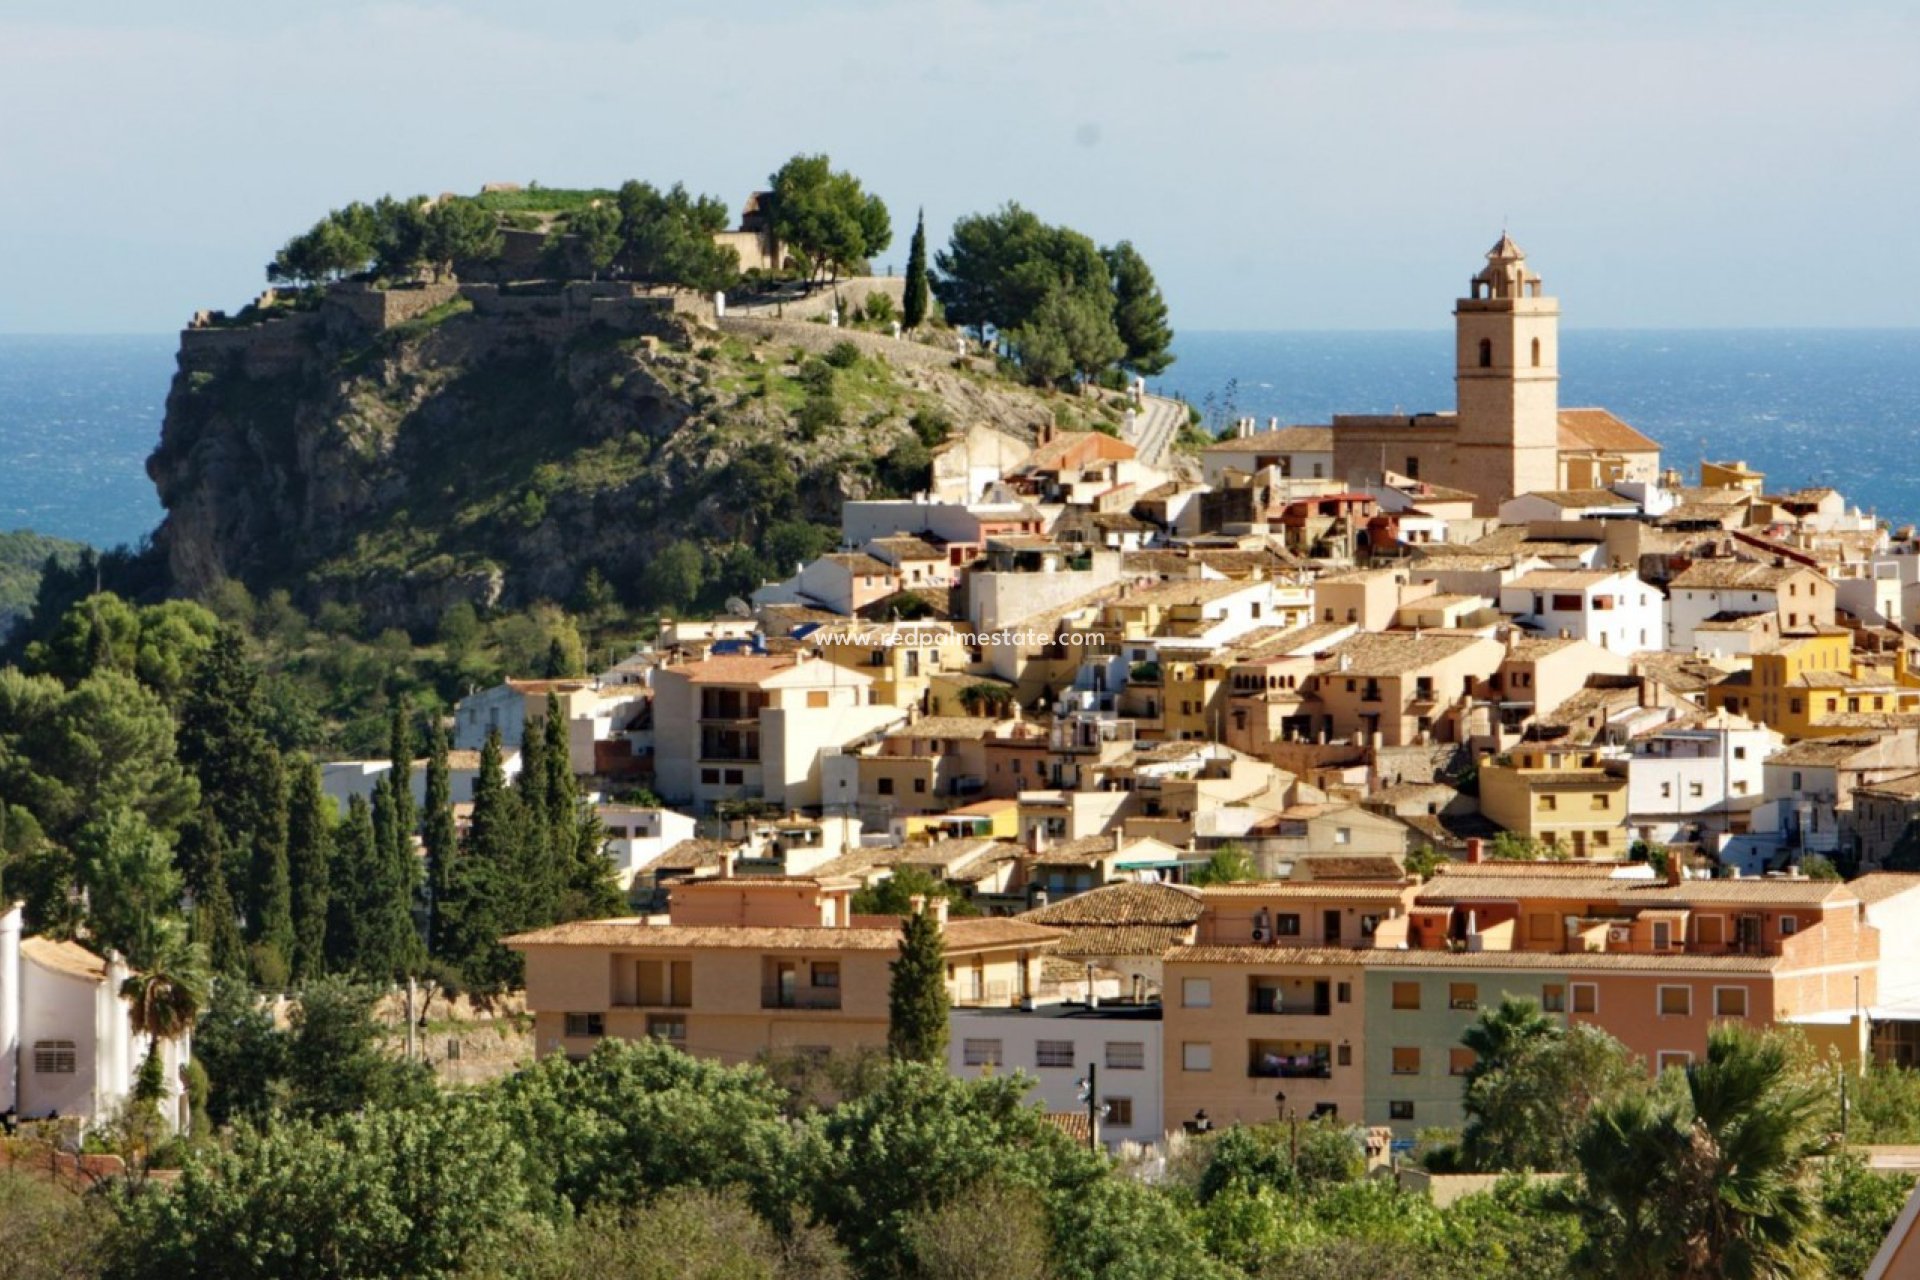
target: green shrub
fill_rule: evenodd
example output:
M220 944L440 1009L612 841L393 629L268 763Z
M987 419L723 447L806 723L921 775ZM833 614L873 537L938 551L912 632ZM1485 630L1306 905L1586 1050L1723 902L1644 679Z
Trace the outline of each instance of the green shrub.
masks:
M823 357L825 363L836 369L849 369L857 365L861 359L861 353L859 347L849 340L843 340L834 344Z

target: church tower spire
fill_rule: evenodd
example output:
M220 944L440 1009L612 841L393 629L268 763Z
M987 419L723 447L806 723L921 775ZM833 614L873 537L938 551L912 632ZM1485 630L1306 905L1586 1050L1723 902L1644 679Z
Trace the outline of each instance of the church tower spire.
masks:
M1456 374L1458 431L1455 464L1462 486L1481 496L1477 511L1492 515L1500 502L1516 494L1559 488L1557 300L1544 294L1541 278L1527 267L1525 255L1505 232L1486 256L1486 266L1471 278L1469 295L1456 301Z

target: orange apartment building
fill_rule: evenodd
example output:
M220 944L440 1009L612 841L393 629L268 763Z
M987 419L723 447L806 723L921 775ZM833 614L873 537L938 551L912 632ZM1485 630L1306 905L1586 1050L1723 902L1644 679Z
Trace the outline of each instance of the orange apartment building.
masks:
M787 1054L826 1055L885 1048L891 961L897 957L901 923L894 917L854 917L850 910L854 879L722 876L672 887L666 924L638 918L574 922L511 937L507 944L525 955L527 1003L534 1016L537 1054L586 1055L602 1037L662 1039L696 1056L736 1063ZM947 945L949 995L957 1007L1014 1007L1039 990L1041 959L1063 935L1056 929L1010 918L945 919L944 903L935 903Z

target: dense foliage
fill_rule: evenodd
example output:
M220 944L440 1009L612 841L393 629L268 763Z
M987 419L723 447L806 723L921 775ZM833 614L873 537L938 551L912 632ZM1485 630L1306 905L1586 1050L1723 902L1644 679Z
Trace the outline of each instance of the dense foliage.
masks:
M892 240L889 211L878 196L868 193L851 172L833 170L828 155L795 155L770 177L772 200L771 229L776 239L801 262L804 273L826 277L859 273L870 258L885 250Z
M1120 369L1148 375L1161 372L1173 361L1166 307L1146 261L1127 241L1104 250L1078 231L1047 224L1018 204L1010 203L996 212L966 216L955 222L948 247L934 257L938 273L932 285L950 323L975 329L983 339L995 338L1032 382L1051 385L1098 379Z

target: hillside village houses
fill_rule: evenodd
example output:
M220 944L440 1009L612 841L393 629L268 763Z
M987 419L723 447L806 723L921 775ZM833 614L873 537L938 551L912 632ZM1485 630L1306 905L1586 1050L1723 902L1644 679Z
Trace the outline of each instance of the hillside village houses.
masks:
M1742 461L1705 462L1694 481L1662 466L1657 444L1604 408L1559 405L1559 306L1513 240L1502 235L1454 307L1457 407L1441 414L1340 414L1321 424L1239 423L1195 458L1129 424L1117 434L972 425L937 452L928 494L844 504L839 546L762 589L720 624L666 623L649 648L585 681L517 681L472 695L455 712L463 750L559 714L639 916L522 935L541 1053L586 1053L600 1037L653 1035L723 1061L881 1047L898 920L856 914L854 895L909 870L932 878L947 945L956 1073L1023 1069L1050 1110L1073 1110L1075 1081L1097 1062L1109 1141L1151 1141L1203 1111L1217 1123L1321 1111L1392 1131L1459 1123L1460 1030L1508 992L1534 997L1551 1017L1606 1028L1657 1069L1697 1057L1715 1020L1792 1023L1849 1060L1914 1058L1920 1038L1920 671L1915 670L1920 548L1823 490L1779 490ZM1206 884L1214 857L1244 855L1254 880Z

